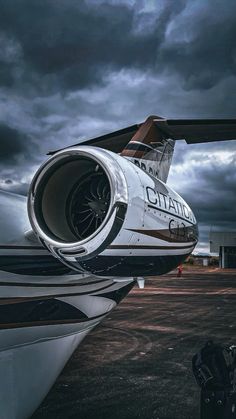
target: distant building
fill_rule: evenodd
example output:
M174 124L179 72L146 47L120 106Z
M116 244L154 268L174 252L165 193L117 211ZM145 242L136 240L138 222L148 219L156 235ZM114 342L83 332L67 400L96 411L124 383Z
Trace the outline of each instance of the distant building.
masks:
M192 254L189 259L191 260L191 264L196 265L207 267L210 265L218 265L218 258L217 258L205 253L199 253L195 254Z
M219 266L222 268L236 268L236 231L232 232L210 232L210 252L219 254Z

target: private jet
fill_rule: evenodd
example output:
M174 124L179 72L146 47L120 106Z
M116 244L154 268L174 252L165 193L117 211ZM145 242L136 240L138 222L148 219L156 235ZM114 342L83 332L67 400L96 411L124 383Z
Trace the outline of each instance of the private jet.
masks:
M25 419L30 417L42 401L72 354L88 333L106 317L132 289L136 282L146 277L162 275L174 269L190 255L198 242L198 227L193 211L180 195L168 186L167 180L176 141L184 139L188 144L236 139L236 120L219 120L167 119L152 115L144 122L49 153L49 158L36 172L29 189L28 198L1 190L0 195L0 404L1 419Z

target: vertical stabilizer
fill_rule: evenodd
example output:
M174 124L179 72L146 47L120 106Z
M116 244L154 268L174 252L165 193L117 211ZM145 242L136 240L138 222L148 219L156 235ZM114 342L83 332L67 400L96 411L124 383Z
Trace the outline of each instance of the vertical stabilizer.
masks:
M121 153L122 156L126 157L142 169L157 178L166 183L168 176L173 154L175 142L173 139L169 139L163 131L156 126L155 120L163 119L156 116L150 116L139 128Z

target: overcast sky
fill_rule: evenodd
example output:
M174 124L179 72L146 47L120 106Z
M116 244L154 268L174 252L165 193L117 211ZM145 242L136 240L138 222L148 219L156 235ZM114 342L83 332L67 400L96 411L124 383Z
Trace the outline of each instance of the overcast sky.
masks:
M235 117L236 93L236 0L208 0L142 0L138 1L94 0L0 0L0 188L25 193L35 170L44 159L47 151L72 144L80 139L88 138L142 121L151 114L169 117L201 117L226 118ZM207 250L209 229L236 229L235 211L236 203L235 185L236 141L201 145L188 145L183 142L177 144L169 181L171 186L187 200L199 221L201 235L198 250Z

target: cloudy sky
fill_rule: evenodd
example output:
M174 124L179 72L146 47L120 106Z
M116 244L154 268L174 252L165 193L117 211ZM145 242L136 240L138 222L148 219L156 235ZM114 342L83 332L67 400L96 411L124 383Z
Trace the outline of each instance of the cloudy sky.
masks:
M34 172L44 159L47 151L72 144L80 139L88 138L142 121L150 114L178 118L200 118L235 117L236 93L236 0L148 0L105 0L16 0L12 1L0 0L0 187L25 194ZM235 211L236 203L235 185L236 141L190 146L181 141L177 144L169 182L189 203L199 221L201 234L198 250L208 250L208 234L210 229L236 229Z

